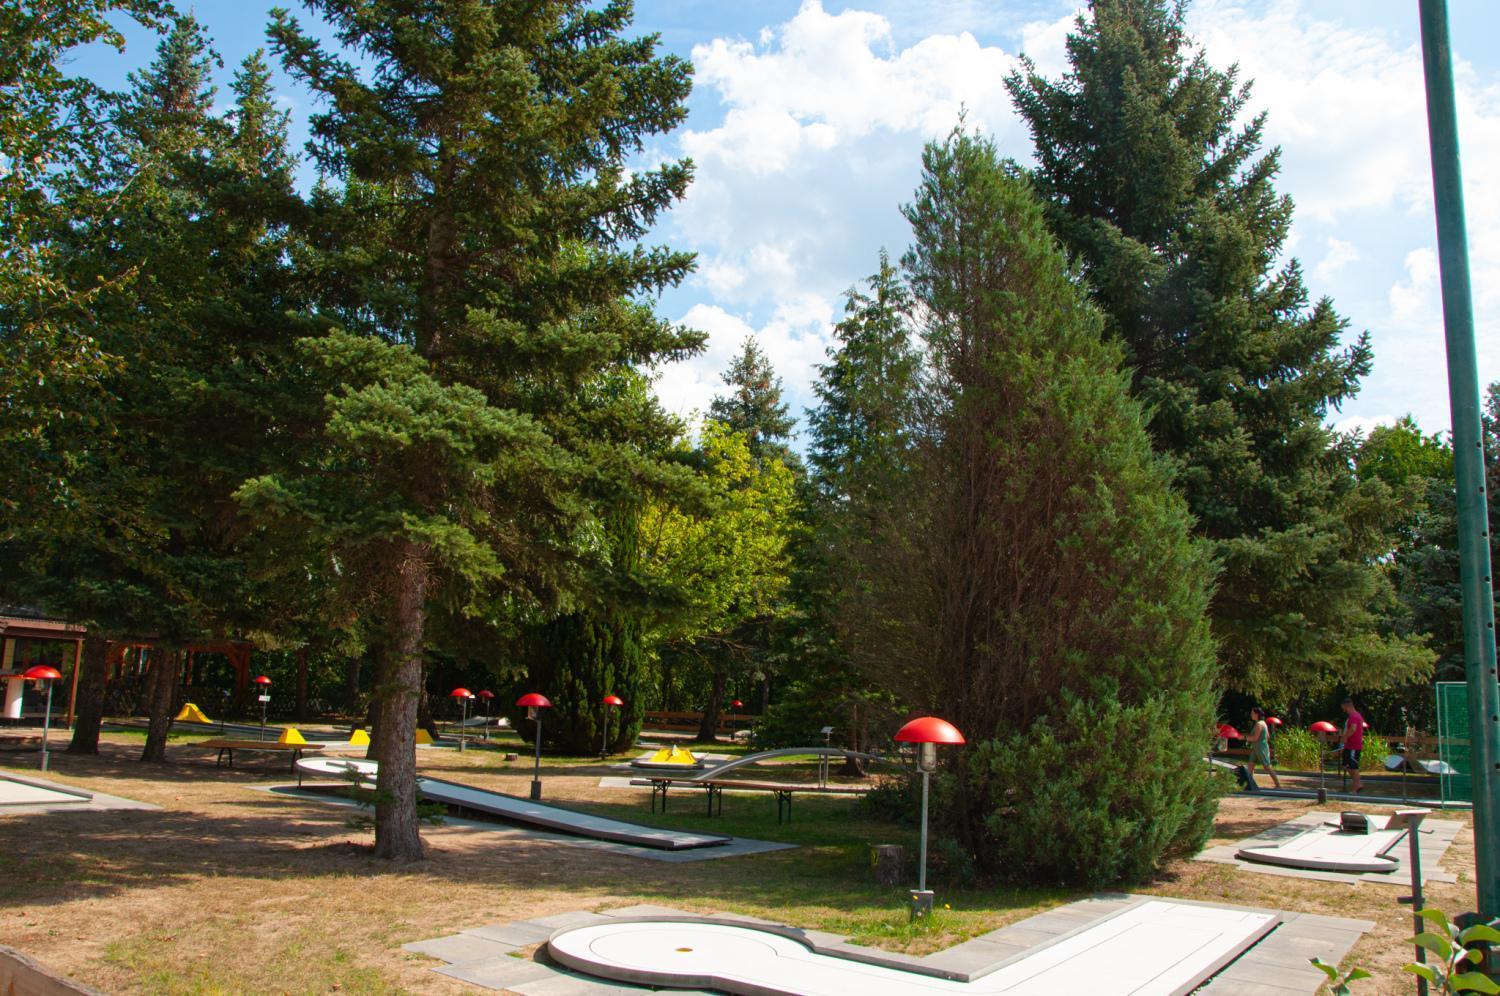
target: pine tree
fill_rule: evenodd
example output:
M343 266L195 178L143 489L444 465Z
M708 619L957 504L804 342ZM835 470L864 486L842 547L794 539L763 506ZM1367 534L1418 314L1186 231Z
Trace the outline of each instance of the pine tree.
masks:
M240 546L247 532L231 495L270 448L265 437L272 371L288 340L280 313L287 303L285 248L278 235L291 199L293 160L285 149L285 116L271 109L267 68L253 57L235 78L236 108L230 121L213 117L211 74L218 63L200 26L190 17L176 18L153 63L131 77L131 89L115 101L109 157L74 177L62 193L76 220L57 244L65 248L69 284L106 287L73 322L112 359L91 389L77 389L72 400L77 417L39 426L39 435L60 458L57 485L44 500L32 500L24 523L5 546L21 568L7 579L24 596L91 628L74 752L96 752L103 692L103 636L144 635L154 640L147 706L150 722L143 760L163 761L183 644L249 625L255 605Z
M788 406L782 399L782 383L765 355L751 338L746 338L740 353L721 376L723 382L730 390L728 394L716 396L710 404L709 416L746 436L752 454L758 459L778 459L796 469L799 463L786 444L791 437L795 422L790 416Z
M1265 114L1246 115L1251 91L1234 70L1216 71L1185 35L1183 5L1165 0L1096 0L1068 40L1069 73L1051 82L1028 64L1006 82L1036 142L1036 189L1048 201L1050 226L1076 258L1133 373L1133 392L1150 410L1154 445L1179 463L1177 480L1197 521L1198 534L1212 541L1222 571L1211 613L1229 685L1249 693L1289 695L1322 690L1337 682L1362 689L1408 681L1430 668L1431 655L1411 641L1380 632L1380 618L1367 608L1389 596L1389 584L1375 560L1389 545L1388 529L1401 517L1399 502L1379 482L1359 482L1323 423L1329 412L1354 394L1372 359L1367 333L1341 348L1346 323L1326 298L1310 304L1298 263L1282 258L1292 218L1293 202L1275 190L1279 150L1261 151Z
M1130 398L1119 350L1102 339L1102 323L1046 227L1041 205L1013 164L1001 164L991 143L960 131L924 151L922 181L907 213L915 240L904 258L925 356L912 407L911 457L892 477L892 513L872 525L871 545L882 550L844 584L855 664L912 710L935 711L963 730L971 746L949 757L954 785L943 806L958 837L986 868L1027 879L1094 886L1146 876L1167 854L1201 843L1211 824L1215 803L1201 764L1203 732L1213 720L1214 660L1205 613L1212 572L1206 550L1192 540L1186 505L1172 490L1168 463L1153 453L1140 406Z
M576 579L575 565L596 549L592 495L654 477L651 455L586 432L587 393L610 371L690 354L702 337L660 322L636 298L679 282L692 265L690 255L639 244L660 213L682 196L691 175L687 162L632 171L626 165L650 137L681 122L691 71L680 58L658 56L656 37L625 38L631 12L626 2L511 5L469 0L414 8L397 0L352 4L316 0L307 6L328 22L348 56L314 40L284 11L276 12L269 32L287 70L329 106L312 120L314 162L333 181L313 198L307 233L320 301L317 314L337 327L305 343L306 354L330 387L323 429L309 444L318 457L305 469L255 481L242 496L263 515L307 525L341 552L347 584L365 594L373 616L390 623L381 640L378 739L382 800L376 807L376 853L403 860L419 857L413 741L429 607L437 599L456 612L479 610L503 593L539 612Z

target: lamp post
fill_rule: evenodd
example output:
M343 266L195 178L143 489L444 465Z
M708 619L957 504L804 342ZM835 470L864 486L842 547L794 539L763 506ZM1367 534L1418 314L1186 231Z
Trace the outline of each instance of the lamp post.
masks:
M527 718L535 721L535 751L534 774L531 785L530 798L534 800L541 800L542 790L539 774L542 728L541 709L551 707L552 703L541 693L527 693L517 700L517 706L527 708Z
M49 744L50 716L53 682L61 678L61 674L57 669L44 665L36 665L23 672L23 677L38 683L45 682L47 691L41 754L41 771L47 771L49 767Z
M477 693L477 698L482 701L484 710L483 714L484 718L484 740L489 741L489 711L490 701L495 697L493 692L488 690L482 690Z
M1338 728L1328 721L1317 721L1309 727L1321 745L1326 745L1328 735L1337 734ZM1327 796L1325 784L1325 765L1324 751L1320 745L1319 758L1319 785L1317 800L1320 805L1327 802Z
M450 692L450 696L459 700L461 709L459 751L464 753L466 728L465 726L467 701L475 697L467 688L459 687Z
M270 678L264 675L260 675L252 680L259 687L258 700L261 706L261 721L260 740L264 741L267 716L267 708L270 697L269 692L269 687L272 683Z
M919 744L918 765L922 775L922 798L918 889L911 893L911 915L913 919L930 914L933 906L933 895L926 887L926 876L928 828L928 807L930 774L936 767L936 745L941 744L963 745L966 741L962 734L947 721L934 717L921 717L908 722L894 735L897 742Z
M1266 719L1268 734L1268 749L1272 756L1273 764L1275 761L1275 737L1283 723L1281 719L1275 716L1267 716Z
M743 702L738 699L734 699L731 703L732 710L731 717L731 741L734 741L737 730L737 711L743 707Z
M609 709L622 707L624 703L622 699L614 694L607 694L602 698L602 703L605 708L603 712L601 746L601 759L607 758L608 753L607 747L609 720Z

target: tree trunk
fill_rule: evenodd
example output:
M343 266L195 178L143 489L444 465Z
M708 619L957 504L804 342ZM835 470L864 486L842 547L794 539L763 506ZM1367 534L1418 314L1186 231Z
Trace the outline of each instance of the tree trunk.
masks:
M149 721L146 741L141 760L145 762L164 763L167 740L173 720L172 706L183 655L181 648L153 646L151 650L151 665L148 678L146 700Z
M728 672L720 666L713 671L712 687L709 700L706 704L696 740L699 743L717 743L717 730Z
M73 734L67 752L73 754L97 754L107 686L107 665L108 639L90 632L84 639L78 679L78 693Z
M769 707L770 685L770 679L768 675L763 675L760 684L760 714L764 716Z
M419 677L419 689L417 719L417 726L425 730L435 743L439 738L439 732L430 710L430 701L427 692L425 680L426 676L424 668Z
M306 648L297 650L296 657L297 665L296 688L296 704L295 715L298 722L304 724L307 720L308 692L308 661Z
M397 573L393 611L394 634L387 663L376 691L379 700L377 758L379 763L378 798L375 809L375 855L402 861L421 860L425 853L419 830L415 765L415 734L423 668L422 654L425 623L425 604L429 574L426 549L411 542L402 548Z
M380 707L379 696L372 694L366 710L366 729L370 739L366 755L366 760L378 760L379 728L379 713ZM375 668L378 683L382 667L378 661Z
M344 691L345 699L345 708L350 716L355 715L359 707L360 684L360 676L362 661L361 656L352 656L346 662Z
M851 705L850 712L849 727L846 738L846 749L859 752L863 751L862 723L860 706L857 702ZM865 778L866 772L863 761L855 757L845 757L843 765L839 772L840 777Z

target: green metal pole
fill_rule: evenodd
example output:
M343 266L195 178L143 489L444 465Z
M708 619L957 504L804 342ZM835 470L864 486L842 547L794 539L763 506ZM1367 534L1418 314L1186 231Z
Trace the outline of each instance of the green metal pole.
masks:
M1450 42L1446 0L1420 0L1420 16L1444 318L1455 463L1466 669L1471 743L1478 912L1487 919L1500 916L1500 751L1500 680L1497 676L1493 596L1479 390Z

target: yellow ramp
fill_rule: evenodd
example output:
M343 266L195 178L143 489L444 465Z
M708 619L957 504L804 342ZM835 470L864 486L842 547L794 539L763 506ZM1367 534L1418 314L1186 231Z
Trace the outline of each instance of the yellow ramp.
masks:
M430 745L434 743L433 739L426 729L418 727L415 736L415 743L419 745Z
M208 724L212 722L196 704L189 702L184 705L180 711L174 718L178 721L188 721Z
M296 727L284 728L277 742L281 744L298 745L305 745L307 742Z
M370 738L367 732L363 729L357 729L351 733L348 743L352 745L370 745Z

